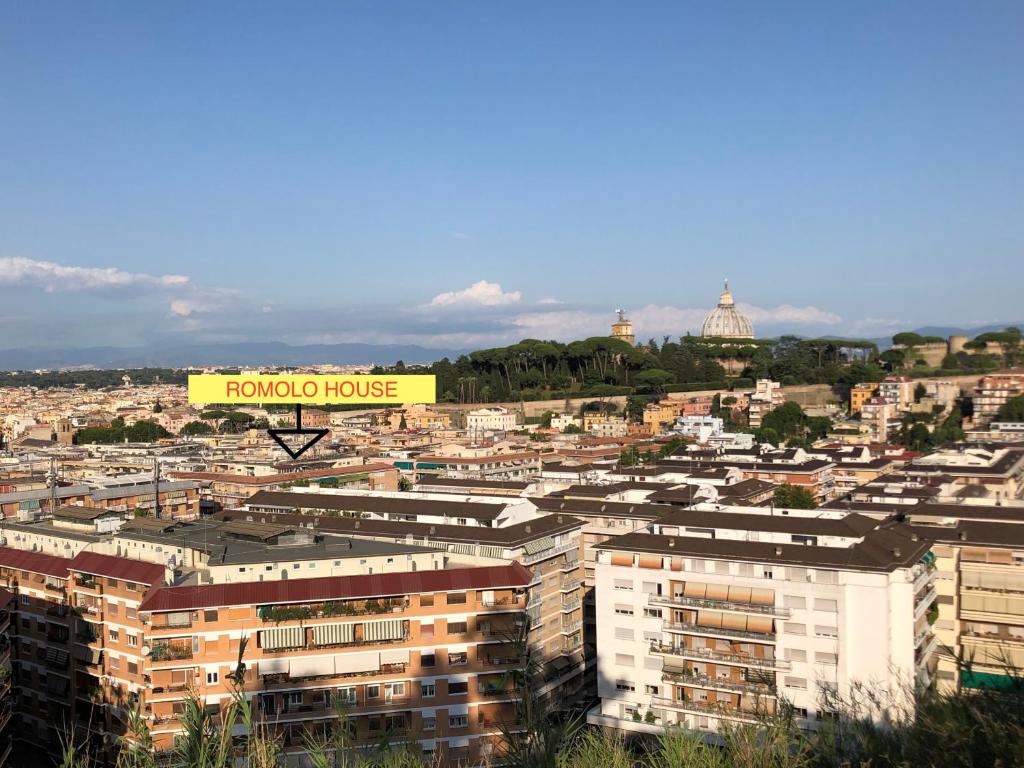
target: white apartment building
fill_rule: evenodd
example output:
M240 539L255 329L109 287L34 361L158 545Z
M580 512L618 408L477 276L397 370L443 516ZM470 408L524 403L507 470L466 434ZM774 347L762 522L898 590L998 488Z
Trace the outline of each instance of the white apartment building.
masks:
M801 726L811 728L828 713L830 694L848 698L861 686L901 707L910 704L915 685L929 684L936 668L937 641L932 629L936 596L929 544L906 527L853 515L838 519L722 513L703 513L697 526L685 526L685 513L655 522L647 530L620 536L598 545L595 578L599 704L587 716L590 723L635 732L655 732L670 724L714 734L725 723L756 723L758 714L778 712L782 701L792 706Z
M516 414L501 406L494 406L477 409L469 412L466 417L466 429L472 435L482 434L494 432L503 432L515 430L517 426L517 418Z

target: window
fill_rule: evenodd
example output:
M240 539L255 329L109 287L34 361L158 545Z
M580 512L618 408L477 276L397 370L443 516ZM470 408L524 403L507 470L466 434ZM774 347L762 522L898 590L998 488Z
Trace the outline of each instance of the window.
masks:
M128 647L138 647L138 636L133 634L126 634L126 639Z
M345 687L337 689L336 694L336 700L342 703L355 705L357 701L357 692L355 687Z
M643 665L645 669L652 670L656 670L660 671L662 668L662 661L660 658L652 656L645 656L643 660Z
M807 634L806 625L801 623L790 622L786 621L785 624L785 634L798 635L804 636Z
M119 604L114 601L109 601L107 607L109 615L115 616L119 615Z
M204 622L208 623L212 623L218 620L218 610L204 610Z
M118 580L113 578L108 578L107 583L108 587L113 588L117 588L118 586Z
M616 689L620 691L633 692L635 691L635 685L632 681L626 680L616 680Z
M289 692L288 697L288 703L291 705L301 705L303 701L303 695L301 691L296 691L294 692Z
M629 616L634 616L634 610L632 606L621 604L616 604L614 609L616 614L620 615Z
M635 666L635 661L633 655L623 654L616 654L615 659L617 665L622 666L631 667Z
M468 715L455 715L449 717L449 728L464 728L468 727Z
M465 652L450 652L448 655L448 664L451 666L460 665L464 665L468 663L468 654Z
M621 591L633 591L633 580L615 579L614 582L614 589Z
M652 595L656 595L660 594L660 585L656 582L648 582L646 581L642 583L642 590L645 594Z
M208 685L213 685L219 683L219 672L215 671L208 671L206 674L206 681Z
M786 687L794 689L803 690L807 688L807 680L803 678L787 676L784 679Z
M837 665L837 654L826 652L815 652L815 661L820 664Z
M461 604L465 604L467 600L466 593L449 593L447 596L447 604L450 605Z
M465 634L467 631L467 622L463 621L459 622L448 622L447 627L448 634Z
M137 608L130 606L126 606L126 617L131 620L137 620Z
M654 608L644 608L644 618L662 618L662 610Z
M130 675L138 675L138 663L130 660L127 664L127 670Z
M436 695L436 683L421 683L420 686L421 696L425 698L430 698Z
M395 682L385 686L387 692L389 688L390 695L399 697L405 695L406 691L405 686L405 682Z
M815 570L814 573L816 583L825 584L837 584L837 573L832 571Z
M619 640L634 640L634 632L632 628L622 627L615 627L615 638Z
M827 637L834 638L838 637L838 631L837 627L825 625L815 625L815 635L819 637Z
M434 595L420 595L420 605L424 607L429 607L434 605Z
M425 731L434 731L436 727L436 718L432 716L430 717L423 717L422 722L422 729ZM425 749L425 754L427 753Z
M807 655L806 651L802 649L788 648L786 651L786 658L791 661L796 662L807 662Z
M448 694L466 694L468 691L468 683L464 681L448 681Z
M814 604L815 610L835 613L838 609L837 601L833 599L815 599Z
M421 666L426 667L434 667L436 664L436 658L434 653L425 654L421 653L420 660Z
M806 606L806 600L804 597L795 595L784 595L784 605L789 608L794 609L804 609Z
M119 630L115 629L111 629L109 632L109 640L112 642L119 642Z
M651 643L660 643L661 639L660 633L656 631L643 631L643 641Z
M715 573L722 575L729 575L729 563L724 561L715 561Z
M366 698L380 698L380 686L376 684L372 685L366 685Z
M644 686L644 693L650 695L655 696L659 696L660 692L660 686L648 684Z
M111 671L118 671L120 668L120 657L112 655L108 656L108 666Z

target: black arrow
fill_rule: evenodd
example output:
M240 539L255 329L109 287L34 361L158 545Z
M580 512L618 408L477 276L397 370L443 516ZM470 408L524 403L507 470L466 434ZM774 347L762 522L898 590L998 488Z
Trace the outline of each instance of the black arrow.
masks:
M292 459L296 459L329 433L329 429L303 429L301 419L301 405L296 404L295 428L276 428L268 429L268 433L289 455ZM284 441L282 435L312 435L312 437L299 448L295 450Z

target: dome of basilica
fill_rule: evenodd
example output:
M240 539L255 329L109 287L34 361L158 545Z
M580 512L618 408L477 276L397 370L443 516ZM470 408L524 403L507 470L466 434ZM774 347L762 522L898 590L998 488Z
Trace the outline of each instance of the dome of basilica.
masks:
M726 280L718 305L704 320L701 331L701 337L742 338L753 338L754 334L752 322L736 308Z

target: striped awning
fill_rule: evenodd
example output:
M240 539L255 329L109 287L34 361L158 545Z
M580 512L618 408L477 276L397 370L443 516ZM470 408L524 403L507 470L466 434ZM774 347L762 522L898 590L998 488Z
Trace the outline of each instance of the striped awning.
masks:
M285 627L276 629L261 630L259 633L259 641L260 647L267 649L276 649L302 647L305 645L304 636L304 629L301 627Z
M348 623L340 623L315 626L313 630L313 642L317 645L340 645L354 642L355 638L355 623L350 622Z
M544 537L537 540L526 543L524 547L525 550L528 555L533 555L553 547L554 545L554 541L552 537Z

